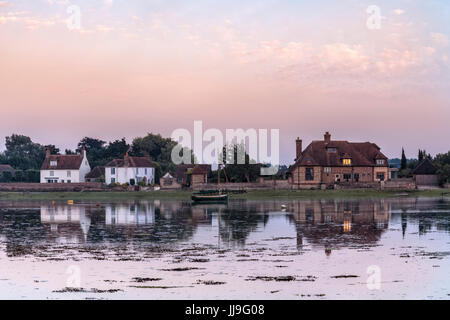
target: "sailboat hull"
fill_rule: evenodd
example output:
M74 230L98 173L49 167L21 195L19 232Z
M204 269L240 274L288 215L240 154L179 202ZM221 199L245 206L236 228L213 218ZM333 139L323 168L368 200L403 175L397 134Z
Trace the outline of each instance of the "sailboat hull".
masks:
M191 197L192 201L198 203L203 203L222 202L226 202L228 199L228 195L226 194L193 194Z

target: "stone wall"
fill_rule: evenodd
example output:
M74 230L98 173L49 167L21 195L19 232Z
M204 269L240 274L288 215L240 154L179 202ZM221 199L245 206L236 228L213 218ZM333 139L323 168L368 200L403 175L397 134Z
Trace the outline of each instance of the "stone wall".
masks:
M291 183L289 184L288 180L259 180L258 182L244 183L221 183L220 186L221 189L234 190L271 190L276 189L274 190L292 189ZM203 183L192 186L192 189L197 190L213 190L218 188L218 185L215 183Z
M412 190L416 189L416 185L413 179L411 178L399 178L401 179L397 179L389 180L384 182L384 189L397 189L408 190Z
M102 191L106 190L106 186L99 182L89 182L87 183L24 183L0 183L0 191L3 192L65 192L88 191Z

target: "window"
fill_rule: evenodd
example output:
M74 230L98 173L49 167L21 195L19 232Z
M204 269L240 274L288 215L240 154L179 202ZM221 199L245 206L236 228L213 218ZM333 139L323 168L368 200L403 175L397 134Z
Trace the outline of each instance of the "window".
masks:
M383 159L377 159L376 161L377 165L384 165L385 164L385 160Z
M343 175L343 179L347 181L348 182L351 178L351 174L348 174L344 173Z
M378 180L383 181L384 181L384 173L377 173L377 176L376 176Z
M332 147L327 148L327 151L331 153L336 153L337 151L337 149Z
M64 180L61 180L61 183L64 183Z
M354 173L354 179L357 183L359 180L359 173Z
M115 183L116 182L115 178L111 178L111 183Z
M147 168L145 168L145 175L147 175Z
M71 171L67 171L67 177L71 177Z
M310 163L311 161L309 157L307 157L306 160L307 163Z
M314 172L313 168L306 168L305 175L305 180L309 181L314 180Z
M139 168L136 168L136 175L140 174L139 173Z
M67 183L71 183L71 180L67 180Z
M57 166L57 161L56 160L52 160L51 162L50 160L50 166Z
M343 165L351 165L351 159L349 158L344 158L343 161Z
M50 176L54 177L52 176L54 176L54 171L50 171Z
M111 168L111 174L114 175L115 173L115 168Z
M324 172L327 173L331 173L331 167L324 167Z

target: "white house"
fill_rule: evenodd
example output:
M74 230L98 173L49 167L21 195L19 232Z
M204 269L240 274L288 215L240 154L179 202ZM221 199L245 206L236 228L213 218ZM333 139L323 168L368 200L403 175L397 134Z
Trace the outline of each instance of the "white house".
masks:
M46 153L46 157L41 167L40 176L40 183L76 183L85 182L85 177L91 170L86 154L85 148L83 149L81 154L73 155L51 155L50 151L47 147Z
M128 152L123 159L115 159L108 163L105 167L105 183L109 184L114 183L118 183L122 184L126 183L133 184L138 184L139 182L143 182L148 185L149 184L153 184L155 180L155 169L153 164L149 157L133 157L128 155Z

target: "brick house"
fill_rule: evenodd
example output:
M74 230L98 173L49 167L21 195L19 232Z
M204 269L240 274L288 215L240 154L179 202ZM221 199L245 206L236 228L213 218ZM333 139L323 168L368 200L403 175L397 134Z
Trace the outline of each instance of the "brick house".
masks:
M191 187L198 184L207 183L208 181L208 176L211 171L211 165L207 164L182 164L177 167L176 174L176 178L178 183L185 187Z
M312 141L305 150L302 150L302 140L297 137L296 144L296 156L295 163L288 169L289 180L294 188L325 188L337 184L352 184L359 185L388 180L389 176L388 158L380 151L380 148L376 144L369 142L351 142L339 140L331 140L331 135L326 131L323 140Z

